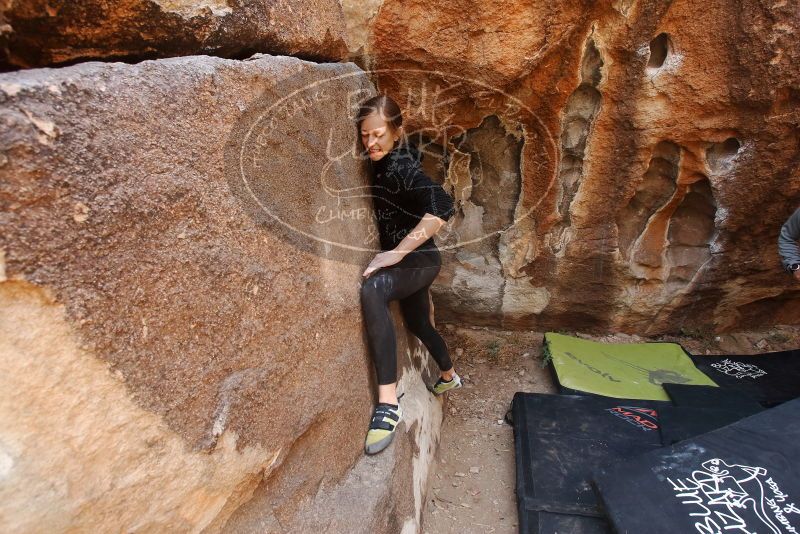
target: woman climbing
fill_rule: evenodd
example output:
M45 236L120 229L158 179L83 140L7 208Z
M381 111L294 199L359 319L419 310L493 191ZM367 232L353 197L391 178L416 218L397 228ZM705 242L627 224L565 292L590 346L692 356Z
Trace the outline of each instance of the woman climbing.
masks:
M461 380L454 370L445 341L432 325L429 288L441 268L441 255L432 237L454 213L454 201L440 185L430 179L421 169L419 153L416 147L408 142L402 128L402 116L398 105L388 96L376 96L361 104L357 119L365 155L371 162L373 173L372 195L382 251L376 255L363 273L364 280L361 287L361 303L368 336L368 345L374 361L378 380L378 403L374 411L366 438L365 449L367 454L377 453L388 446L402 417L396 390L397 370L395 333L389 311L389 302L398 299L406 325L423 343L435 360L441 372L437 382L429 387L436 396L461 386Z

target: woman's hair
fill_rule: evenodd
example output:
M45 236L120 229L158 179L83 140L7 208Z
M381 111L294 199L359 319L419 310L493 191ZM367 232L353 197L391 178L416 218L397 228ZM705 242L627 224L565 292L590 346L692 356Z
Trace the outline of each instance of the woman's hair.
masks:
M359 131L363 120L369 115L376 112L386 120L392 130L396 132L402 125L402 114L399 106L391 97L384 95L379 95L370 98L360 104L356 119L356 126Z

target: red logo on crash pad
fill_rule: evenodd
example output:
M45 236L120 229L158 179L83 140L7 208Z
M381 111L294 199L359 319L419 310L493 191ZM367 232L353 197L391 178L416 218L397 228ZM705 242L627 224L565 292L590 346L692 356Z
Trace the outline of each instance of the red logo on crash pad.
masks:
M658 430L658 424L657 411L652 409L639 407L619 406L607 410L607 411L644 431Z

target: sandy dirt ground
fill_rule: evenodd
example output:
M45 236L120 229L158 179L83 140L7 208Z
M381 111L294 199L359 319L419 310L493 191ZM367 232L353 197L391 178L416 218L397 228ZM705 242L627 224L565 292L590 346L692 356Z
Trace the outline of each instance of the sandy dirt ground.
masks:
M445 416L439 450L429 483L428 497L423 514L422 531L426 534L457 533L517 533L513 428L503 420L516 391L548 393L556 392L548 370L541 366L542 333L501 331L484 328L463 328L448 324L437 324L450 347L456 370L464 380L463 388L446 393ZM687 331L678 336L643 338L621 334L605 336L591 336L573 332L564 333L601 341L618 343L652 341L678 342L694 354L748 354L800 348L800 327L779 327L774 330L717 335Z

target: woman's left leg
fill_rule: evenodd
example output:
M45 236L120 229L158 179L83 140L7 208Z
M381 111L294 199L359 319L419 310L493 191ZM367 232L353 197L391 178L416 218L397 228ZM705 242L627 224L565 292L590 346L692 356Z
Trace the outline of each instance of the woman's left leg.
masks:
M447 380L451 379L453 374L453 366L446 342L431 323L429 285L422 288L405 298L400 300L400 305L406 325L413 334L420 339L436 362L441 372L442 377Z

